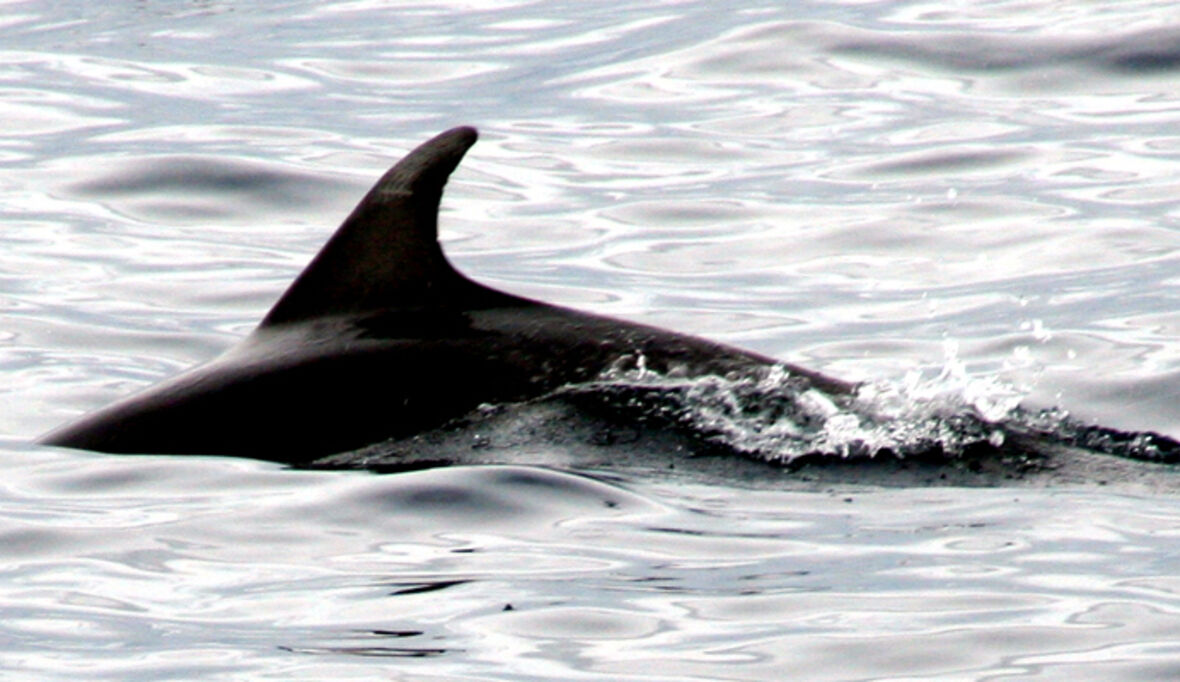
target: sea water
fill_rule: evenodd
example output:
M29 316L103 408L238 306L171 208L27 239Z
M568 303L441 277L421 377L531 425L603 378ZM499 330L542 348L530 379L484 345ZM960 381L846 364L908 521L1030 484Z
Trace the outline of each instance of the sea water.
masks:
M845 484L807 492L631 472L471 466L392 475L302 471L231 458L117 457L39 447L30 441L53 426L219 353L247 333L379 173L415 144L454 124L476 124L484 135L449 184L440 225L446 251L464 273L510 292L707 336L922 401L950 393L1004 409L1016 398L1109 426L1180 436L1177 191L1180 187L1180 20L1167 3L752 3L300 2L255 5L210 2L0 4L0 457L0 674L15 679L628 679L1166 679L1180 671L1178 501L1131 488L871 488Z

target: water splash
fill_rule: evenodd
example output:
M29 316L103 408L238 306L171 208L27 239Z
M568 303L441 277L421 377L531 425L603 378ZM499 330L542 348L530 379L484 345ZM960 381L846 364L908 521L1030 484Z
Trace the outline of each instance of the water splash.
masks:
M621 410L642 421L654 421L687 431L703 440L740 453L787 465L802 457L862 458L889 457L938 457L950 460L973 448L1003 449L1014 436L1022 444L1033 438L1039 442L1152 461L1180 461L1180 444L1153 433L1128 433L1078 422L1062 409L1029 410L1020 405L1030 390L990 376L972 375L958 357L956 344L948 341L945 364L934 377L911 371L899 380L865 383L849 396L833 396L817 390L781 364L739 375L671 376L651 370L640 354L610 369L594 381L562 389L563 395L589 396L614 410Z
M900 457L937 450L953 455L972 444L981 442L1002 443L1002 435L989 423L1012 409L1020 398L1000 384L955 383L959 374L950 370L927 382L914 375L897 384L867 383L851 396L833 396L817 390L779 364L740 375L670 376L651 371L639 355L626 367L614 367L595 381L563 389L567 394L592 395L610 406L689 430L704 439L745 454L786 464L799 457L818 454L846 458L887 454Z

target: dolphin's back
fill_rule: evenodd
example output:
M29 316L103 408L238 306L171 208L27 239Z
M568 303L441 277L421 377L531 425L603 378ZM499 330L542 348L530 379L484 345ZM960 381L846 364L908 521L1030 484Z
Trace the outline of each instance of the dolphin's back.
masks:
M223 454L299 463L391 438L402 438L464 416L482 405L500 405L533 399L569 385L593 380L609 367L642 361L653 373L732 375L773 362L768 358L683 335L519 299L515 305L449 314L396 314L339 318L310 324L258 329L247 341L220 358L92 414L48 436L44 443L116 453Z

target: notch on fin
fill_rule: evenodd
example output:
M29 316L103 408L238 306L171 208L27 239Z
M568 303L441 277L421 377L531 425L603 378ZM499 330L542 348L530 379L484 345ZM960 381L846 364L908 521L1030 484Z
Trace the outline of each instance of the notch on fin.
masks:
M443 189L449 177L479 135L473 127L459 127L447 131L420 145L382 176L260 323L260 328L326 316L393 308L420 309L455 303L454 299L488 291L459 274L444 257L437 238L437 217Z

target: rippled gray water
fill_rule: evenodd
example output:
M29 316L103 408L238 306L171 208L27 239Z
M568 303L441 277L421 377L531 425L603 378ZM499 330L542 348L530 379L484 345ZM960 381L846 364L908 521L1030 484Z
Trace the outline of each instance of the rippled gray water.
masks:
M534 297L704 335L853 380L882 381L918 401L965 393L1063 408L1084 420L1180 436L1177 191L1180 187L1180 24L1166 3L837 3L469 3L453 6L343 1L258 7L208 1L183 3L5 3L0 14L0 435L0 672L21 679L1165 679L1176 675L1180 505L1138 490L917 489L798 492L648 475L479 467L390 475L293 471L245 460L103 456L32 446L30 439L69 418L212 356L246 334L376 176L412 145L453 124L477 124L484 136L450 183L441 226L447 250L462 270L490 285Z

